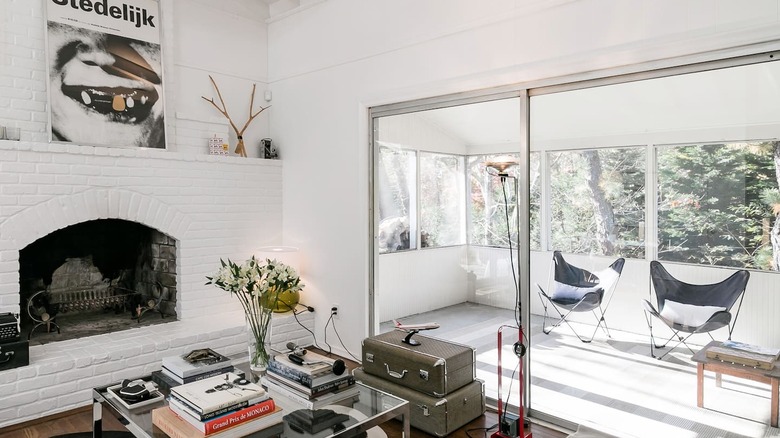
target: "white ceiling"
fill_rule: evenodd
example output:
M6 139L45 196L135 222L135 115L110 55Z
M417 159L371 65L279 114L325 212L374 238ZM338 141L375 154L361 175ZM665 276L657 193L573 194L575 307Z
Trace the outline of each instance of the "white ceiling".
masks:
M507 99L471 104L425 111L418 113L418 116L454 137L459 138L467 147L514 143L520 142L520 111L518 98Z

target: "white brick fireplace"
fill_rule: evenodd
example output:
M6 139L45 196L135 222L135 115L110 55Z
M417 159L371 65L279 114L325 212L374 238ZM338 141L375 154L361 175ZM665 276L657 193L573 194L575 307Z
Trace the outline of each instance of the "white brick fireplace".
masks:
M159 368L160 358L207 345L229 355L242 354L247 346L243 318L237 300L218 288L205 285L207 275L214 273L221 257L243 260L261 246L281 243L282 219L282 161L189 154L157 150L108 148L31 142L0 141L0 312L18 313L25 310L19 295L19 251L41 237L74 224L97 219L120 219L136 222L161 231L176 240L177 279L176 322L30 347L30 365L0 372L0 427L83 406L91 401L91 388L148 373ZM281 317L273 324L274 342L281 343L292 339L304 344L311 339L292 317ZM300 319L313 328L312 315L300 315Z

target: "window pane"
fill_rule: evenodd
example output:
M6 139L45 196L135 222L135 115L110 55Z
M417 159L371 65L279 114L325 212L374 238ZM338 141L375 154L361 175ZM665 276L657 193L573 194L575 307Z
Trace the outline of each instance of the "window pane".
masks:
M425 153L420 152L420 189L421 235L420 239L421 247L431 247L456 245L465 243L464 218L465 211L464 206L463 157L452 155Z
M564 252L597 255L605 255L644 258L645 174L645 148L609 148L549 153L550 172L551 234L553 248Z
M416 229L415 195L416 181L416 153L412 151L386 147L379 147L379 154L377 190L378 195L379 225L378 249L380 254L416 248Z
M776 214L780 213L775 159L778 142L739 143L659 147L657 151L658 169L658 210L659 260L664 260L766 270L773 270L771 232Z
M471 219L469 235L469 244L504 247L509 247L509 238L507 231L511 233L512 246L516 248L517 240L517 204L516 200L517 186L517 179L507 177L502 185L502 179L487 172L485 163L507 154L499 155L473 156L468 159L468 172L470 196L470 215ZM510 155L519 161L519 155Z

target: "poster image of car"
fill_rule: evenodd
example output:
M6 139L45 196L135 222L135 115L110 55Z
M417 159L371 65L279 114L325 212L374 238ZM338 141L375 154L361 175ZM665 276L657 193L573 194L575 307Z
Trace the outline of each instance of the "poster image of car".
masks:
M153 0L126 0L122 2L107 0L47 0L47 55L49 78L49 90L50 132L52 141L69 142L84 145L165 148L165 134L162 67L158 12L159 4Z

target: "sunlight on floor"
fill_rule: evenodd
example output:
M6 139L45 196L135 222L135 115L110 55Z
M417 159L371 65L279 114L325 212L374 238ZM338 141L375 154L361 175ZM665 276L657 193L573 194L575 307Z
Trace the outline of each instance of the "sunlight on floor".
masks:
M531 406L534 410L593 427L620 437L728 438L757 437L780 437L780 429L770 427L770 386L760 383L724 376L722 388L716 387L714 373L705 373L703 409L696 406L696 364L690 360L691 354L685 347L676 349L660 361L649 356L649 337L611 330L611 339L602 332L589 344L580 342L568 328L560 327L547 336L541 333L541 317L533 316L530 325L532 344L529 350L531 381ZM498 393L496 327L511 320L500 308L493 319L480 314L481 320L472 322L458 312L475 312L475 305L468 303L403 319L409 323L433 320L441 322L450 318L458 323L446 324L429 335L477 347L477 377L485 381L486 395L495 398ZM503 373L502 398L517 406L519 399L518 382L516 372L517 359L512 350L513 338L505 332L502 350ZM702 336L700 342L707 343L710 337ZM479 312L484 312L485 306L479 306Z

